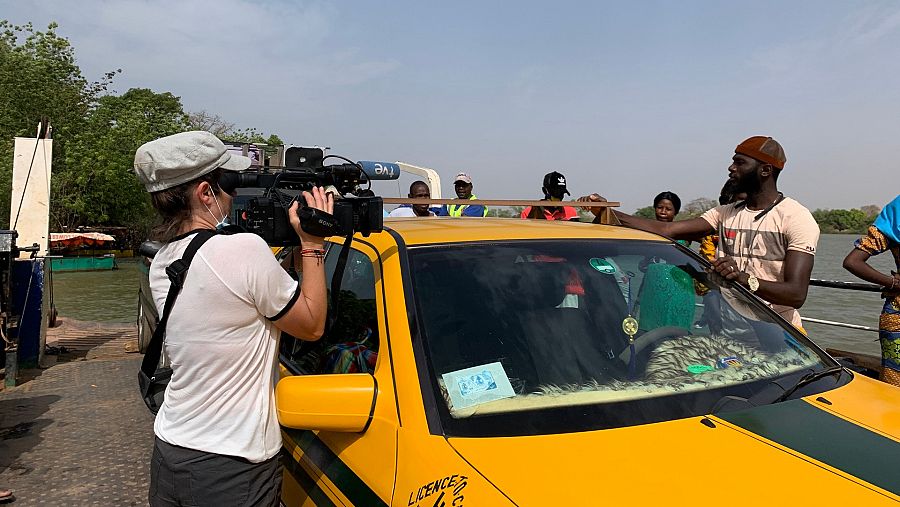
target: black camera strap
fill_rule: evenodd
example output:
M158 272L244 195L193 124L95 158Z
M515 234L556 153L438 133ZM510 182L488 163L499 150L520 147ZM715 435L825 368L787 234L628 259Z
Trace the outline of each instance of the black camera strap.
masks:
M339 305L340 300L339 295L345 269L353 237L353 233L347 235L341 251L339 254L334 273L331 282L331 308L326 325L326 334L330 334L334 324L338 320L340 310Z
M198 231L186 248L181 258L173 262L165 270L170 280L170 286L166 299L162 315L155 329L142 361L141 370L148 378L153 379L159 364L166 327L169 316L182 287L189 267L194 256L201 246L208 240L217 234L215 230L203 229Z

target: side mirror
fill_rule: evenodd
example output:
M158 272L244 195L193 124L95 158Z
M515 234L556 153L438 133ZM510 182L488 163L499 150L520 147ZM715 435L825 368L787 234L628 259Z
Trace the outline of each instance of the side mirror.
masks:
M377 390L375 378L369 374L335 374L292 376L281 379L276 386L276 407L280 424L289 428L343 432L363 432L368 426L374 411Z

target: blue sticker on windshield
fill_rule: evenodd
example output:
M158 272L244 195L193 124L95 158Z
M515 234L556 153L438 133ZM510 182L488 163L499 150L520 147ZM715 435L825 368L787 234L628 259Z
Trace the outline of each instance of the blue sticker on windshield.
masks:
M597 271L604 274L614 274L617 272L617 268L609 261L607 259L599 258L591 258L589 261L591 267Z
M453 409L461 409L496 400L516 396L502 365L498 362L487 364L447 373L442 375Z
M721 358L717 361L717 367L721 369L730 368L728 367L734 368L738 368L742 366L741 362L738 357L733 356Z

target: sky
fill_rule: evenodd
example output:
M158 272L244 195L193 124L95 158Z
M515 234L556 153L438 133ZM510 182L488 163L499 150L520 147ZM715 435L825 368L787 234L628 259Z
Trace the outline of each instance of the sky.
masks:
M331 152L353 159L399 161L437 169L447 198L456 172L468 171L480 198L540 198L543 174L554 170L565 174L573 197L596 191L629 211L650 204L658 191L673 190L686 203L697 197L717 198L736 144L752 135L769 135L781 142L789 159L779 180L779 189L810 208L847 208L886 203L900 192L900 2L818 1L700 1L568 2L422 1L358 2L207 0L0 0L0 18L42 29L55 20L76 50L77 61L86 77L97 81L104 72L122 68L112 87L117 94L138 86L180 96L186 112L207 111L238 125L278 134L287 144L331 146Z

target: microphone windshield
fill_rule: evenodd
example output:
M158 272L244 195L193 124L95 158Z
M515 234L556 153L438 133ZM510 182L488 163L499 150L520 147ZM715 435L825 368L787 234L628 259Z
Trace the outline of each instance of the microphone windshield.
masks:
M386 162L372 161L359 161L358 163L361 167L368 180L395 180L399 178L401 170L398 164Z

